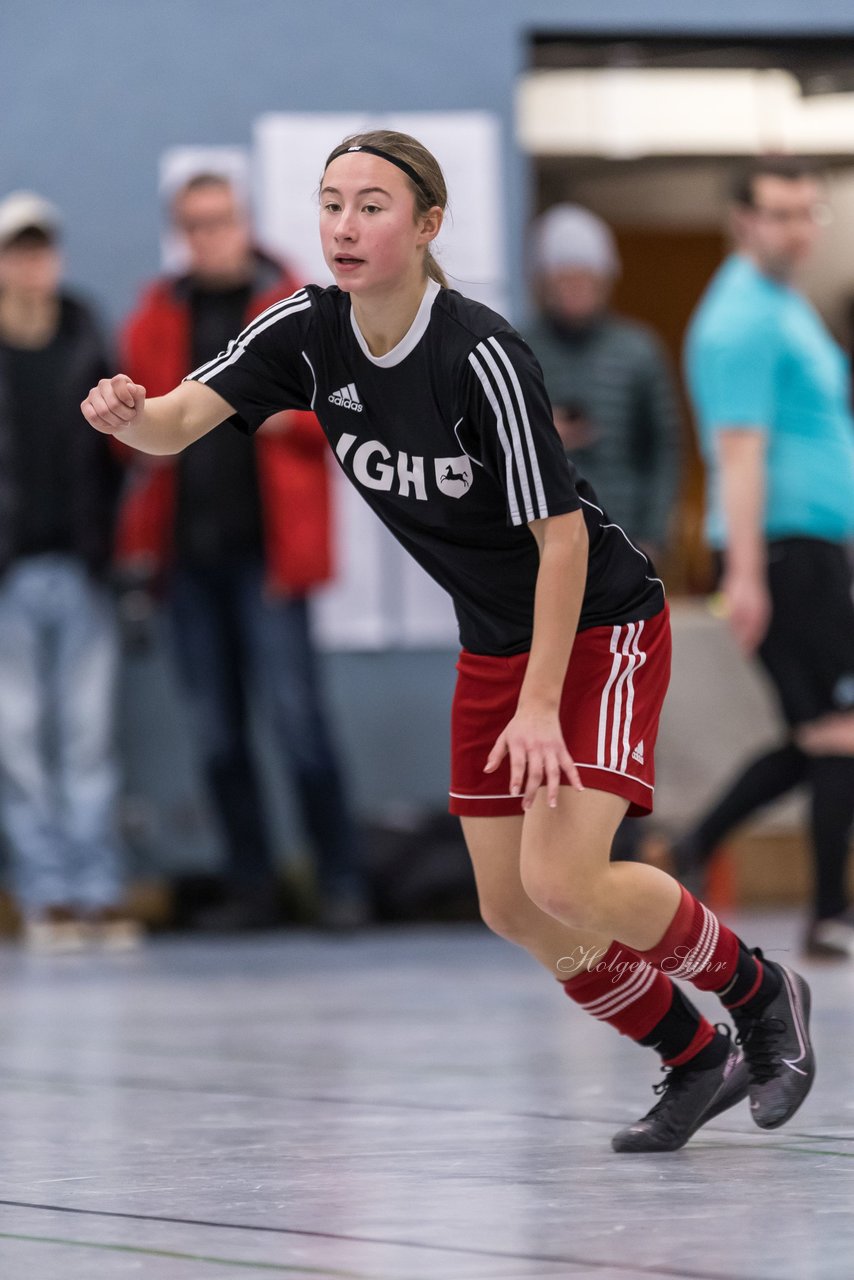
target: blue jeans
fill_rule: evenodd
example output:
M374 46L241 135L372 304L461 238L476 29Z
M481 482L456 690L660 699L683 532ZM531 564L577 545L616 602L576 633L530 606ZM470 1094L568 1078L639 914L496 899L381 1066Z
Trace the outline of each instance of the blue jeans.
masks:
M85 910L116 904L121 894L120 857L115 825L118 778L113 742L118 646L114 612L107 590L95 583L81 562L70 556L42 555L17 560L0 579L0 816L10 848L13 889L22 911L31 916L50 905L66 904Z
M306 599L267 595L261 562L247 558L209 568L177 568L172 575L170 602L176 658L189 697L191 716L209 791L226 840L228 877L237 887L250 888L271 882L275 871L256 768L250 744L249 695L256 694L261 711L268 716L278 750L292 780L303 826L314 847L320 891L329 895L361 892L362 879L354 827L323 703Z

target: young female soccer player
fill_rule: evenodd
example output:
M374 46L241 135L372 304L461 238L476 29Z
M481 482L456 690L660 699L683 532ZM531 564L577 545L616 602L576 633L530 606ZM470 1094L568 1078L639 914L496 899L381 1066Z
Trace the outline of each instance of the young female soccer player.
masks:
M475 871L483 917L491 929L531 951L586 1011L661 1054L668 1071L649 1115L613 1137L617 1151L659 1151L680 1148L698 1127L750 1093L753 1119L765 1129L791 1118L810 1088L815 1066L808 1035L809 991L802 978L753 951L674 880L652 866L609 861L613 834L624 815L652 809L654 742L669 672L670 638L664 592L649 563L599 506L592 491L565 460L537 364L528 348L502 317L449 289L429 247L440 230L447 194L439 165L424 147L406 135L381 130L349 138L331 153L321 180L319 231L336 287L309 286L263 312L228 348L169 394L146 402L144 388L122 375L100 382L81 407L89 424L151 454L175 453L227 419L249 432L281 408L314 410L344 471L396 537L453 598L463 646L453 712L452 811L460 815ZM716 992L735 1019L743 1054L686 999L673 977Z

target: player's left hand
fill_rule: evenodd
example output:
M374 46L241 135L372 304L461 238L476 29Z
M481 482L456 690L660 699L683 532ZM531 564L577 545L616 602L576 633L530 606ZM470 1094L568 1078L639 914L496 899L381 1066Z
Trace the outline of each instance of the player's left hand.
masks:
M506 755L510 757L510 792L514 795L522 794L522 808L526 811L530 809L541 785L546 784L548 807L556 808L562 770L576 790L584 790L577 768L565 745L557 713L553 710L537 710L520 708L499 736L490 752L484 771L489 773L497 769Z

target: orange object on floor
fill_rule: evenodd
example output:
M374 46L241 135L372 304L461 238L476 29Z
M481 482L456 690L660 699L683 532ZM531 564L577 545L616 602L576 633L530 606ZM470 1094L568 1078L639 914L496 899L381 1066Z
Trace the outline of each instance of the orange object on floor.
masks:
M736 908L739 904L734 866L729 847L725 845L716 851L708 866L707 875L707 888L704 899L712 910L719 912Z

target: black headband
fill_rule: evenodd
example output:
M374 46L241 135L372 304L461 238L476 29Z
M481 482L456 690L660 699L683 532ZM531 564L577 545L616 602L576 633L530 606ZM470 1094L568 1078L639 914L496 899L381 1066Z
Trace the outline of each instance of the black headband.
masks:
M431 204L435 203L433 196L425 181L417 171L406 161L377 147L367 144L358 144L349 146L342 146L334 150L327 159L325 168L335 159L352 152L365 152L376 156L394 165L408 176L420 189Z

